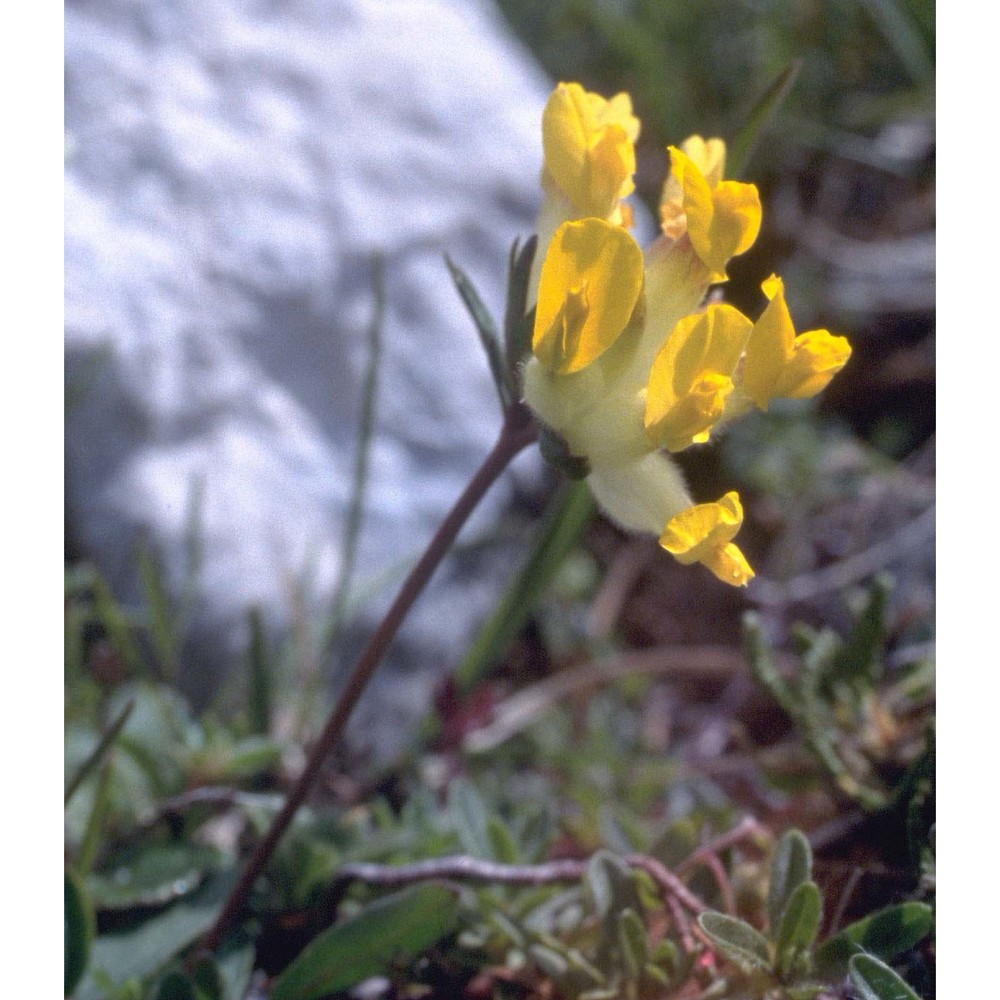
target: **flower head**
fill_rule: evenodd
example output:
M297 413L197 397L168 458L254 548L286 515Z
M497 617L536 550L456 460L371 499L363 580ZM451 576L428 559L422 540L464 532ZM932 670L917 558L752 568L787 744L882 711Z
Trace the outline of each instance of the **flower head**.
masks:
M524 400L586 473L591 490L605 512L624 527L657 535L663 548L684 564L700 562L726 583L743 586L755 575L734 541L744 514L735 491L712 503L694 503L679 470L667 454L708 442L715 428L778 396L800 398L820 391L850 356L848 342L821 329L795 336L779 279L772 276L762 286L770 302L756 324L729 304L703 305L710 283L726 280L727 261L753 244L762 218L755 186L724 180L725 143L695 136L671 151L671 170L660 205L663 234L644 254L624 227L629 215L621 200L632 191L633 144L640 128L626 94L607 101L571 83L559 85L547 103L543 123L546 200L539 217L539 242L547 248L543 259L535 262L528 300L537 300L530 358L523 369Z

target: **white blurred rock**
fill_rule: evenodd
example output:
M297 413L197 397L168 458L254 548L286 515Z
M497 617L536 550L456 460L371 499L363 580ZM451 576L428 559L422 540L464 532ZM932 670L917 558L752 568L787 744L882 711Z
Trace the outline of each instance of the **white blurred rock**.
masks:
M178 598L188 575L185 540L195 494L205 553L196 584L196 621L185 657L184 686L202 701L245 651L247 612L256 604L273 630L287 629L297 585L325 606L338 572L373 303L373 259L386 258L387 314L367 513L356 580L360 588L420 550L493 441L498 411L480 346L441 261L444 250L466 269L496 313L502 312L507 253L514 236L528 236L539 201L540 116L549 85L485 2L433 0L310 0L281 4L204 0L69 0L65 11L67 168L65 193L67 386L66 471L68 529L81 553L97 562L124 601L140 599L134 551L143 539L162 557L171 591ZM356 727L386 752L397 748L426 706L432 678L452 662L504 582L495 573L466 575L452 563L418 604ZM488 526L509 494L509 480L491 493L477 522ZM383 609L399 577L367 607L362 629Z

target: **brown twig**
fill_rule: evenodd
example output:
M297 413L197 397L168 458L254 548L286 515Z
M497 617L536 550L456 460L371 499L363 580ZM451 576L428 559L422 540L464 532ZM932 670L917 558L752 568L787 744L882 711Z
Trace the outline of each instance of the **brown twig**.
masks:
M421 558L405 580L393 603L360 656L323 730L312 749L302 772L280 812L248 861L241 877L227 899L218 918L203 940L202 947L210 951L216 950L226 933L239 917L252 887L265 869L279 842L319 776L323 763L340 738L355 707L411 606L424 589L438 565L450 549L461 528L484 495L517 454L536 439L537 431L529 412L522 404L513 404L507 411L498 440L438 529Z
M676 867L677 875L684 875L697 865L703 863L706 857L717 857L722 852L752 837L760 835L767 835L768 831L755 819L750 816L746 816L734 827L705 844L698 847Z
M585 876L590 862L586 859L563 859L531 865L506 864L462 855L455 855L424 860L404 865L386 865L375 863L350 863L339 867L335 883L358 881L385 887L397 887L434 879L534 886L566 881L577 881ZM646 871L657 884L665 899L675 899L696 915L708 908L686 887L678 877L655 858L640 854L628 854L623 859L628 866Z

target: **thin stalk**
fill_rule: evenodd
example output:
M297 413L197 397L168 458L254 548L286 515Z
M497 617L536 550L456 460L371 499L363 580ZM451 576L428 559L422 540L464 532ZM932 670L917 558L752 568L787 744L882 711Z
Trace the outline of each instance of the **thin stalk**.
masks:
M421 558L404 582L394 601L360 656L323 730L311 751L303 771L268 831L251 856L239 881L229 895L217 920L203 940L204 950L216 951L226 933L240 916L252 887L265 869L277 846L319 775L322 765L342 735L347 723L367 685L388 649L411 606L423 591L440 562L450 549L461 528L484 495L517 454L537 438L537 430L526 408L519 403L508 408L497 442L441 524Z

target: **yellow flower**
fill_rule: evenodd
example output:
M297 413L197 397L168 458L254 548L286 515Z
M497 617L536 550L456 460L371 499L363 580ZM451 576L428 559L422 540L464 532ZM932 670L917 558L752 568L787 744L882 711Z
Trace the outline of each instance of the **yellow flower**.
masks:
M700 561L721 580L732 585L745 586L754 574L739 548L732 541L742 524L743 512L737 493L729 492L717 502L692 506L671 519L659 540L662 547L685 565Z
M583 461L591 491L606 514L626 529L657 534L664 549L685 564L701 562L727 584L745 586L754 574L734 540L744 515L735 491L714 503L694 504L680 470L667 454L708 441L714 428L779 395L799 397L817 393L850 356L846 341L821 330L795 336L779 279L773 276L762 286L770 301L756 325L729 304L703 305L710 283L725 280L728 260L754 243L762 217L756 187L723 180L726 150L723 141L693 136L671 153L672 173L665 186L661 207L662 233L645 254L622 226L627 214L620 200L633 191L634 148L640 126L624 93L608 101L572 83L559 84L547 104L543 124L546 196L537 225L539 244L548 248L533 264L527 301L536 305L531 357L523 367L523 398L542 424L561 438L566 453Z
M784 295L783 282L772 274L761 286L770 302L753 328L748 341L741 382L742 391L761 409L766 410L771 398L806 398L818 394L846 363L852 352L845 337L832 335L825 329L808 331L796 336Z
M542 266L532 347L536 356L548 371L564 375L580 371L602 355L618 338L633 315L643 285L643 260L640 248L626 231L597 218L589 218L581 221L565 223L558 229L549 246Z
M698 136L687 141L691 150L708 172L704 173L697 161L676 147L670 147L672 178L676 187L670 186L665 192L665 201L661 205L661 216L666 233L676 239L685 230L697 255L708 269L710 282L727 281L726 265L731 257L742 253L751 247L759 232L762 216L758 192L754 185L720 180L726 150L721 140L711 140L706 144ZM683 210L683 221L678 208Z
M751 322L731 305L709 305L704 312L686 317L678 322L654 360L649 379L644 424L651 443L674 452L708 440L711 428L722 416L727 398L734 388L733 376L752 328Z
M619 201L635 190L632 179L635 169L634 144L638 137L640 122L632 113L631 98L623 92L608 101L596 94L587 92L578 83L560 83L550 97L543 114L542 129L546 173L571 204L578 217L590 216L620 221L612 217L619 208Z

